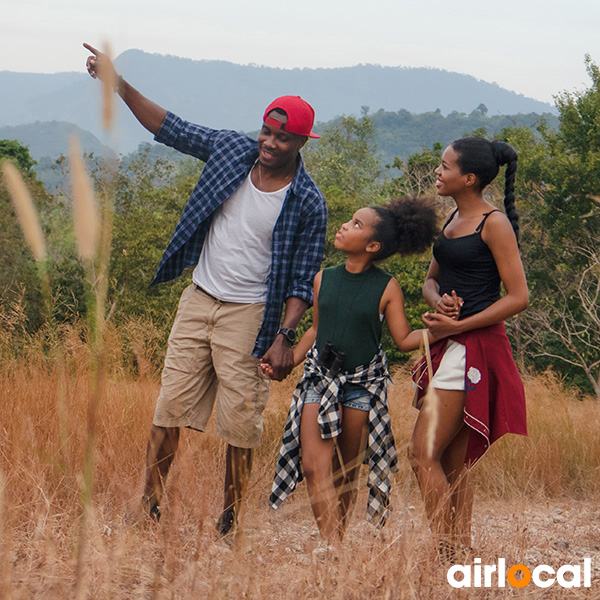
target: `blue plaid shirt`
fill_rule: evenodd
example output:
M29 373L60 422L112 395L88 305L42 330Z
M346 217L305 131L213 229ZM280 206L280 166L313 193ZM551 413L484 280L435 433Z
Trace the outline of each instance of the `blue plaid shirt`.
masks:
M180 275L185 268L196 265L215 210L237 190L249 174L258 156L258 148L256 140L236 132L227 130L216 130L186 122L172 113L168 113L154 140L198 158L206 163L201 175L184 209L152 283L167 281ZM299 156L299 164L273 231L272 244L272 258L264 317L252 354L257 357L262 357L274 341L281 319L283 304L288 297L297 297L311 304L313 279L320 266L323 251L327 217L327 210L324 197L305 169Z

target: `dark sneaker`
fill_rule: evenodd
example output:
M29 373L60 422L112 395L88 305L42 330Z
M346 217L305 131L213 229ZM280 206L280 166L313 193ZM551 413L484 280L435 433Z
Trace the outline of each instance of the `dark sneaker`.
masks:
M141 502L144 511L150 518L152 521L159 522L161 516L160 507L157 501L150 498L146 496L143 496Z
M444 540L440 540L438 544L438 555L440 560L442 564L453 564L456 562L457 554L457 549L454 544Z
M216 529L222 539L233 534L235 527L235 513L233 509L228 509L223 512L217 520Z

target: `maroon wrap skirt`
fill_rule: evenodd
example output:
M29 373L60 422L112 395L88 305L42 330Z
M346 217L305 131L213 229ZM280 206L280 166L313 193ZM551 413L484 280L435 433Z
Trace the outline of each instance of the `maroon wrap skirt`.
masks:
M472 429L464 461L467 466L474 464L486 451L492 443L507 433L527 435L525 394L522 382L512 356L512 351L502 322L492 326L463 333L439 341L431 346L432 370L436 372L446 348L447 340L451 339L465 346L466 350L464 422ZM425 357L413 369L413 380L417 386L417 407L424 395L429 381L429 376Z

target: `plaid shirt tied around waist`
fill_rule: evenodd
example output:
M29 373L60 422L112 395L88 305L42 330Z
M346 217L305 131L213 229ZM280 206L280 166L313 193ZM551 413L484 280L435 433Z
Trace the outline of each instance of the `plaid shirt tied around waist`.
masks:
M307 355L304 367L304 375L294 392L285 427L270 498L270 506L276 510L303 478L301 466L300 429L302 411L308 385L316 381L315 389L322 395L318 416L322 439L333 438L341 434L341 412L338 397L342 387L346 382L363 386L373 397L368 417L368 439L364 462L369 468L368 480L369 494L367 505L367 519L378 527L384 527L389 511L390 473L398 471L398 461L387 404L387 388L392 382L388 368L387 359L382 347L368 365L363 365L348 373L341 372L334 377L329 376L317 363L318 354L314 345Z
M257 140L231 130L216 130L190 123L168 112L155 140L206 162L199 179L185 207L153 280L153 284L169 280L179 276L186 267L196 266L215 210L238 189L250 172L258 156ZM297 171L288 191L280 214L273 230L271 270L268 279L268 287L264 317L252 354L261 358L274 341L280 322L284 300L293 296L312 304L312 290L313 278L319 269L323 252L327 218L327 210L324 196L304 168L302 160L299 155Z

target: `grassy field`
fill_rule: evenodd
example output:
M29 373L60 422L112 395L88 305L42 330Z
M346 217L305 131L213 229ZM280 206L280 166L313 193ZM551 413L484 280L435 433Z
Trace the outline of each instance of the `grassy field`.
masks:
M417 413L411 407L411 383L406 369L396 370L389 402L402 467L393 480L391 515L386 528L379 532L365 522L366 491L363 484L352 521L337 559L324 562L312 559L319 538L303 483L277 512L270 509L267 502L287 409L299 372L273 387L265 417L265 440L256 455L248 500L243 506L236 543L228 546L218 539L214 526L221 509L225 448L211 433L185 432L171 473L161 524L131 519L140 501L146 440L159 388L159 374L154 367L164 351L163 333L147 322L135 321L104 329L106 307L114 172L103 186L98 212L76 143L71 150L76 239L88 286L87 327L56 325L43 234L31 199L15 168L2 166L21 225L36 262L47 319L46 328L31 336L20 299L0 313L0 600L59 600L214 599L442 600L452 598L600 599L600 455L598 402L566 391L551 373L525 378L530 437L507 436L494 445L473 472L476 495L473 548L482 565L493 565L504 558L507 565L578 565L591 558L592 588L528 587L453 589L447 581L447 566L440 565L426 522L414 477L404 454ZM104 82L104 127L110 132L113 81Z
M530 437L508 436L494 445L474 471L475 490L474 547L483 564L495 564L499 557L506 558L507 565L580 564L584 557L592 557L593 589L538 588L453 590L446 580L446 569L436 561L414 477L404 455L416 413L411 407L411 385L406 370L395 371L390 406L401 463L392 492L392 513L387 527L379 533L364 521L366 493L362 488L343 549L336 562L318 563L311 556L319 538L303 485L275 512L267 504L281 433L297 371L285 382L273 385L267 412L265 440L256 457L249 497L243 512L240 532L232 548L218 541L214 527L221 505L225 447L212 435L186 431L170 477L164 515L159 525L131 523L130 517L140 497L146 439L159 387L158 374L148 367L143 348L137 352L138 376L130 376L122 366L122 342L115 331L109 332L106 376L96 418L93 493L86 521L82 523L82 483L91 381L88 348L76 330L61 331L59 351L51 359L32 344L27 356L14 359L5 343L0 371L0 597L12 600L82 598L102 599L241 598L427 599L462 598L600 598L600 456L598 403L566 391L550 373L525 379Z

